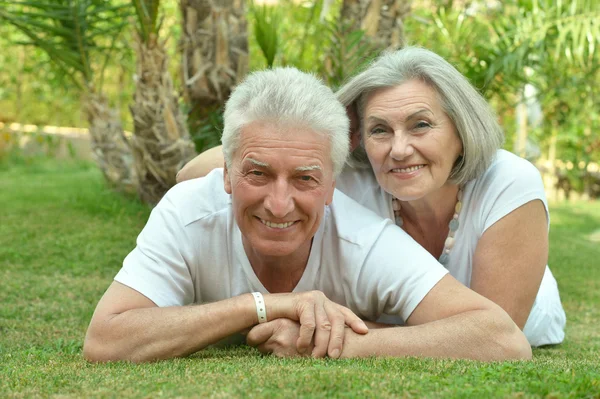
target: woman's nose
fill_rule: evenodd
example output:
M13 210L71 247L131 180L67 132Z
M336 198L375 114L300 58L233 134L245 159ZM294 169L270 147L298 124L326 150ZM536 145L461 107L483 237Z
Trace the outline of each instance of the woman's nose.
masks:
M392 142L390 153L391 157L396 160L401 160L405 159L410 156L414 153L414 148L411 142L409 135L401 133L395 133Z

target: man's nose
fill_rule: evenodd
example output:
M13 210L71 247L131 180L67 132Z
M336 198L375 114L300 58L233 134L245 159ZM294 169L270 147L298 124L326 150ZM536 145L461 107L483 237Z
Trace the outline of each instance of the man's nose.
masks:
M391 157L396 160L403 160L408 157L414 153L414 147L413 147L410 135L402 132L395 132L391 145L390 154Z
M271 191L267 196L264 203L265 209L269 212L276 218L282 219L294 210L294 202L292 196L292 188L285 179L279 179L271 185Z

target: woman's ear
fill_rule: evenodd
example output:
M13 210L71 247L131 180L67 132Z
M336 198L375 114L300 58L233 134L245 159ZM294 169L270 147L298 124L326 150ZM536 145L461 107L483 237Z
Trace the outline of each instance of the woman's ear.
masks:
M350 128L349 132L350 136L350 152L354 151L360 144L361 137L360 134L360 124L356 108L356 104L354 102L349 105L346 108L347 115L350 121Z

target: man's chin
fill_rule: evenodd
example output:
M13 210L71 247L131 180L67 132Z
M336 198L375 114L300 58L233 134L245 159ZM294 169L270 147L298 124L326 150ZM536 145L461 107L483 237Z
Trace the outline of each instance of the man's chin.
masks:
M269 238L253 239L249 240L250 247L251 247L254 254L267 258L291 256L295 254L301 249L303 242L298 242L298 240L285 240L281 236L279 241L270 237Z
M273 245L261 245L254 247L257 254L266 257L283 257L290 256L293 254L299 249L299 245L281 245L281 243L277 243Z

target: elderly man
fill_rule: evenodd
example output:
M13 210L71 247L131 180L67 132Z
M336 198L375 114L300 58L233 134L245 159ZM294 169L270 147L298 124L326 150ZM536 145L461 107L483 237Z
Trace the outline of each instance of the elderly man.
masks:
M304 354L319 357L406 356L451 357L494 360L530 358L532 352L524 335L501 308L460 284L430 255L398 227L368 211L333 188L348 154L348 121L344 109L330 90L313 77L290 68L254 73L235 89L226 106L223 137L224 169L214 171L204 178L184 182L171 189L154 209L133 250L96 308L85 340L84 356L91 361L127 360L142 361L184 356L247 331L247 342L265 352L285 356ZM371 322L368 329L361 319L373 321L389 316L405 321L405 327L388 327ZM399 245L403 248L403 257L397 257Z

